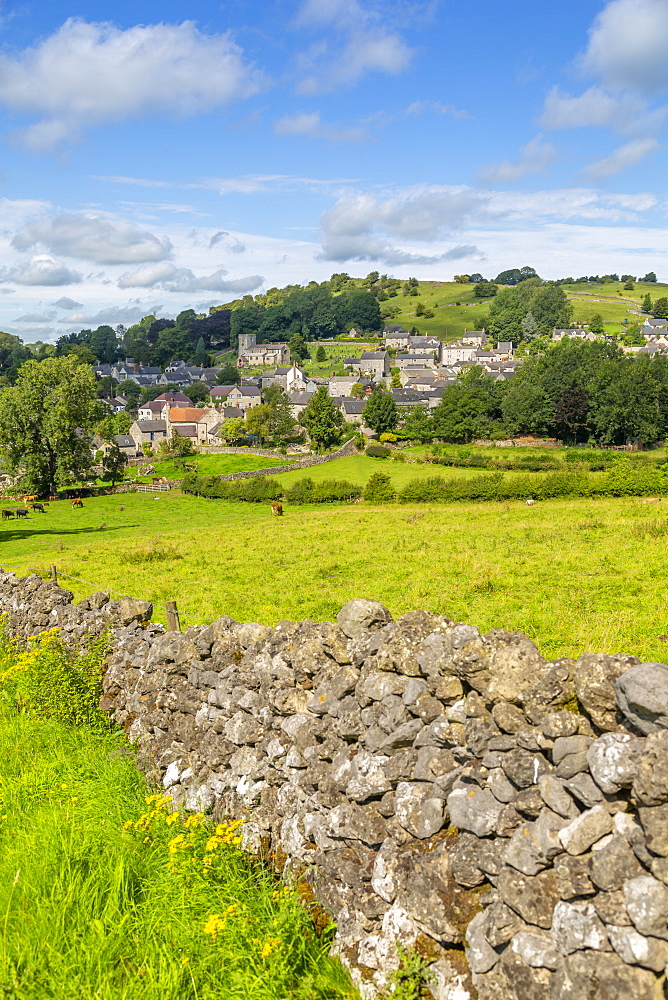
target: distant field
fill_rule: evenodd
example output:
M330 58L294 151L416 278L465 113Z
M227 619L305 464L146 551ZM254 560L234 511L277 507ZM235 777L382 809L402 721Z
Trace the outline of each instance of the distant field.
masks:
M31 515L24 523L1 522L2 565L24 572L56 563L62 571L88 582L61 581L81 599L98 587L155 601L157 620L162 620L164 600L177 599L186 624L228 613L236 619L273 624L284 618L331 620L348 598L364 596L383 600L395 615L422 607L486 629L497 627L521 630L533 638L546 656L577 655L584 650L633 653L647 659L668 659L668 580L665 556L668 521L668 503L648 504L632 499L552 501L529 508L522 504L384 506L353 505L286 508L284 518L272 517L267 506L206 500L172 493L155 498L144 494L117 495L86 501L83 510L72 511L66 502L53 503L47 515Z
M199 473L209 475L219 475L272 467L289 464L290 460L281 458L271 458L249 454L237 453L223 454L197 455L188 457L185 461L187 465L196 465ZM151 464L155 469L155 476L163 476L169 479L183 479L184 472L182 464L172 459L147 458L145 464ZM138 466L131 466L126 469L126 478L134 479ZM154 474L150 476L136 476L136 482L141 483L150 482Z

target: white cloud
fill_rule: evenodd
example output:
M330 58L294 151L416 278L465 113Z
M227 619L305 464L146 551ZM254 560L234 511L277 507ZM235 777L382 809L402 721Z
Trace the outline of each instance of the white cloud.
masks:
M411 103L405 110L404 114L407 116L418 116L427 113L431 113L450 116L456 119L468 119L472 116L464 110L455 107L449 104L444 104L438 101L428 100L419 100Z
M365 128L357 126L353 127L342 127L323 122L321 118L320 112L308 112L285 116L274 123L274 130L277 135L286 136L304 136L336 142L359 142L367 138L367 132Z
M522 148L518 162L512 163L505 161L485 168L481 173L481 179L487 183L512 183L520 180L529 174L541 174L559 158L555 147L544 140L542 135L538 135Z
M222 230L217 232L210 238L208 246L210 250L216 245L227 242L226 249L231 253L240 254L246 252L246 245L228 232Z
M227 34L203 34L194 23L139 25L123 30L108 22L94 23L71 17L52 35L16 54L0 54L0 101L14 113L38 117L38 121L23 132L22 139L34 152L47 152L67 140L75 139L88 127L150 114L192 117L234 100L246 98L261 87L261 76L244 61L242 51Z
M259 287L263 282L263 276L255 275L237 279L228 278L226 269L220 268L211 274L198 277L188 268L179 268L167 262L143 266L132 272L128 272L121 275L117 283L119 288L144 287L159 287L167 291L186 293L198 291L241 292L249 292Z
M79 325L97 326L107 324L114 326L118 324L132 325L147 315L157 315L162 312L162 305L140 305L113 305L102 309L94 313L78 312L58 320L59 323L72 326Z
M168 238L160 238L145 230L141 230L131 223L124 220L112 220L103 216L87 214L62 213L55 215L42 215L25 224L12 241L12 246L19 250L28 250L40 244L52 252L106 264L138 263L163 259L169 255L172 248Z
M14 322L36 324L34 323L43 324L50 323L54 318L53 314L47 314L29 313L17 317Z
M616 96L598 86L593 86L577 97L564 93L556 86L549 91L540 121L543 127L554 130L567 128L606 127L622 131L631 128L639 128L639 121L645 122L647 114L645 102L636 97L627 94Z
M630 195L599 192L590 188L552 190L532 192L495 191L463 187L426 186L419 188L401 189L382 194L365 192L345 195L321 217L321 260L375 260L389 265L428 264L461 256L480 257L480 244L471 227L502 223L509 226L519 223L545 224L545 220L591 220L616 224L637 219L658 204L656 196L645 193ZM475 243L448 246L462 230Z
M83 307L83 304L68 297L63 296L51 304L54 306L61 309L71 310Z
M387 13L386 5L361 4L358 0L305 0L295 20L295 26L322 32L322 37L300 56L299 63L303 75L297 87L298 94L322 93L353 85L370 71L396 75L406 69L411 62L413 51L398 33L388 29L381 21Z
M668 60L666 53L668 42L668 5L665 0L612 0L600 13L591 27L588 47L581 60L581 67L587 73L600 78L605 85L615 90L632 89L650 96L659 93L668 87Z
M82 275L78 272L72 270L52 257L45 255L34 256L28 263L12 267L5 267L0 270L0 281L14 283L27 286L58 286L78 283L82 282Z
M617 174L633 166L646 156L657 151L660 147L658 141L653 138L645 138L631 141L619 147L609 157L597 159L590 164L585 171L586 175L594 179L603 179Z

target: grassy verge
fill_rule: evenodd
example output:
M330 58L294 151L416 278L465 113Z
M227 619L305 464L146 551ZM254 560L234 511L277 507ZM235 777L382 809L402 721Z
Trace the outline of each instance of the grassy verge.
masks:
M237 848L238 824L211 825L202 815L173 811L166 796L150 795L121 733L68 724L15 709L16 681L42 656L41 673L55 662L53 644L48 642L25 660L5 644L0 650L0 896L0 995L7 1000L314 1000L352 1000L356 995L342 966L327 957L329 934L318 937L296 891L278 886L274 877Z
M396 615L422 607L486 629L498 627L523 631L536 641L545 656L578 655L583 651L632 653L649 660L666 661L668 625L668 579L665 556L668 521L667 500L651 503L633 497L561 499L542 502L531 508L520 502L394 505L286 506L283 518L272 517L266 505L209 500L175 494L152 496L132 494L86 501L83 510L73 512L64 502L52 504L48 515L33 515L23 523L2 522L2 565L24 572L56 563L62 571L89 582L62 580L80 599L101 588L155 601L157 620L164 620L164 600L177 599L186 625L226 613L238 620L273 624L282 619L332 620L345 602L354 597L379 598Z

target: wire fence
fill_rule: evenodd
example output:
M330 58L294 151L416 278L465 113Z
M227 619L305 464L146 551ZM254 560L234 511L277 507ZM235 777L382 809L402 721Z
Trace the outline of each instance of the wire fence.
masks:
M187 619L198 622L211 623L217 619L197 613L188 612L176 607L176 602L156 600L151 598L139 597L115 590L107 586L80 578L66 573L54 566L48 569L33 568L26 571L25 567L3 561L0 571L2 571L7 567L24 572L50 576L56 583L60 579L70 580L91 587L95 591L103 591L120 598L129 597L134 600L140 600L151 604L154 609L158 608L163 609L168 620L171 613L176 613L178 619Z

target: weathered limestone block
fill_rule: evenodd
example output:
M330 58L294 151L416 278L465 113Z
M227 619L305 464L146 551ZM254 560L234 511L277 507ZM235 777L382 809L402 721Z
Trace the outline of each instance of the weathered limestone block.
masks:
M615 695L615 684L623 673L640 662L637 657L621 655L614 656L601 654L585 653L580 656L573 666L573 673L578 701L595 726L601 731L614 731L617 727L617 707Z
M637 665L632 667L620 676L615 685L616 698L618 706L625 719L632 728L644 734L668 728L668 665L651 662Z

